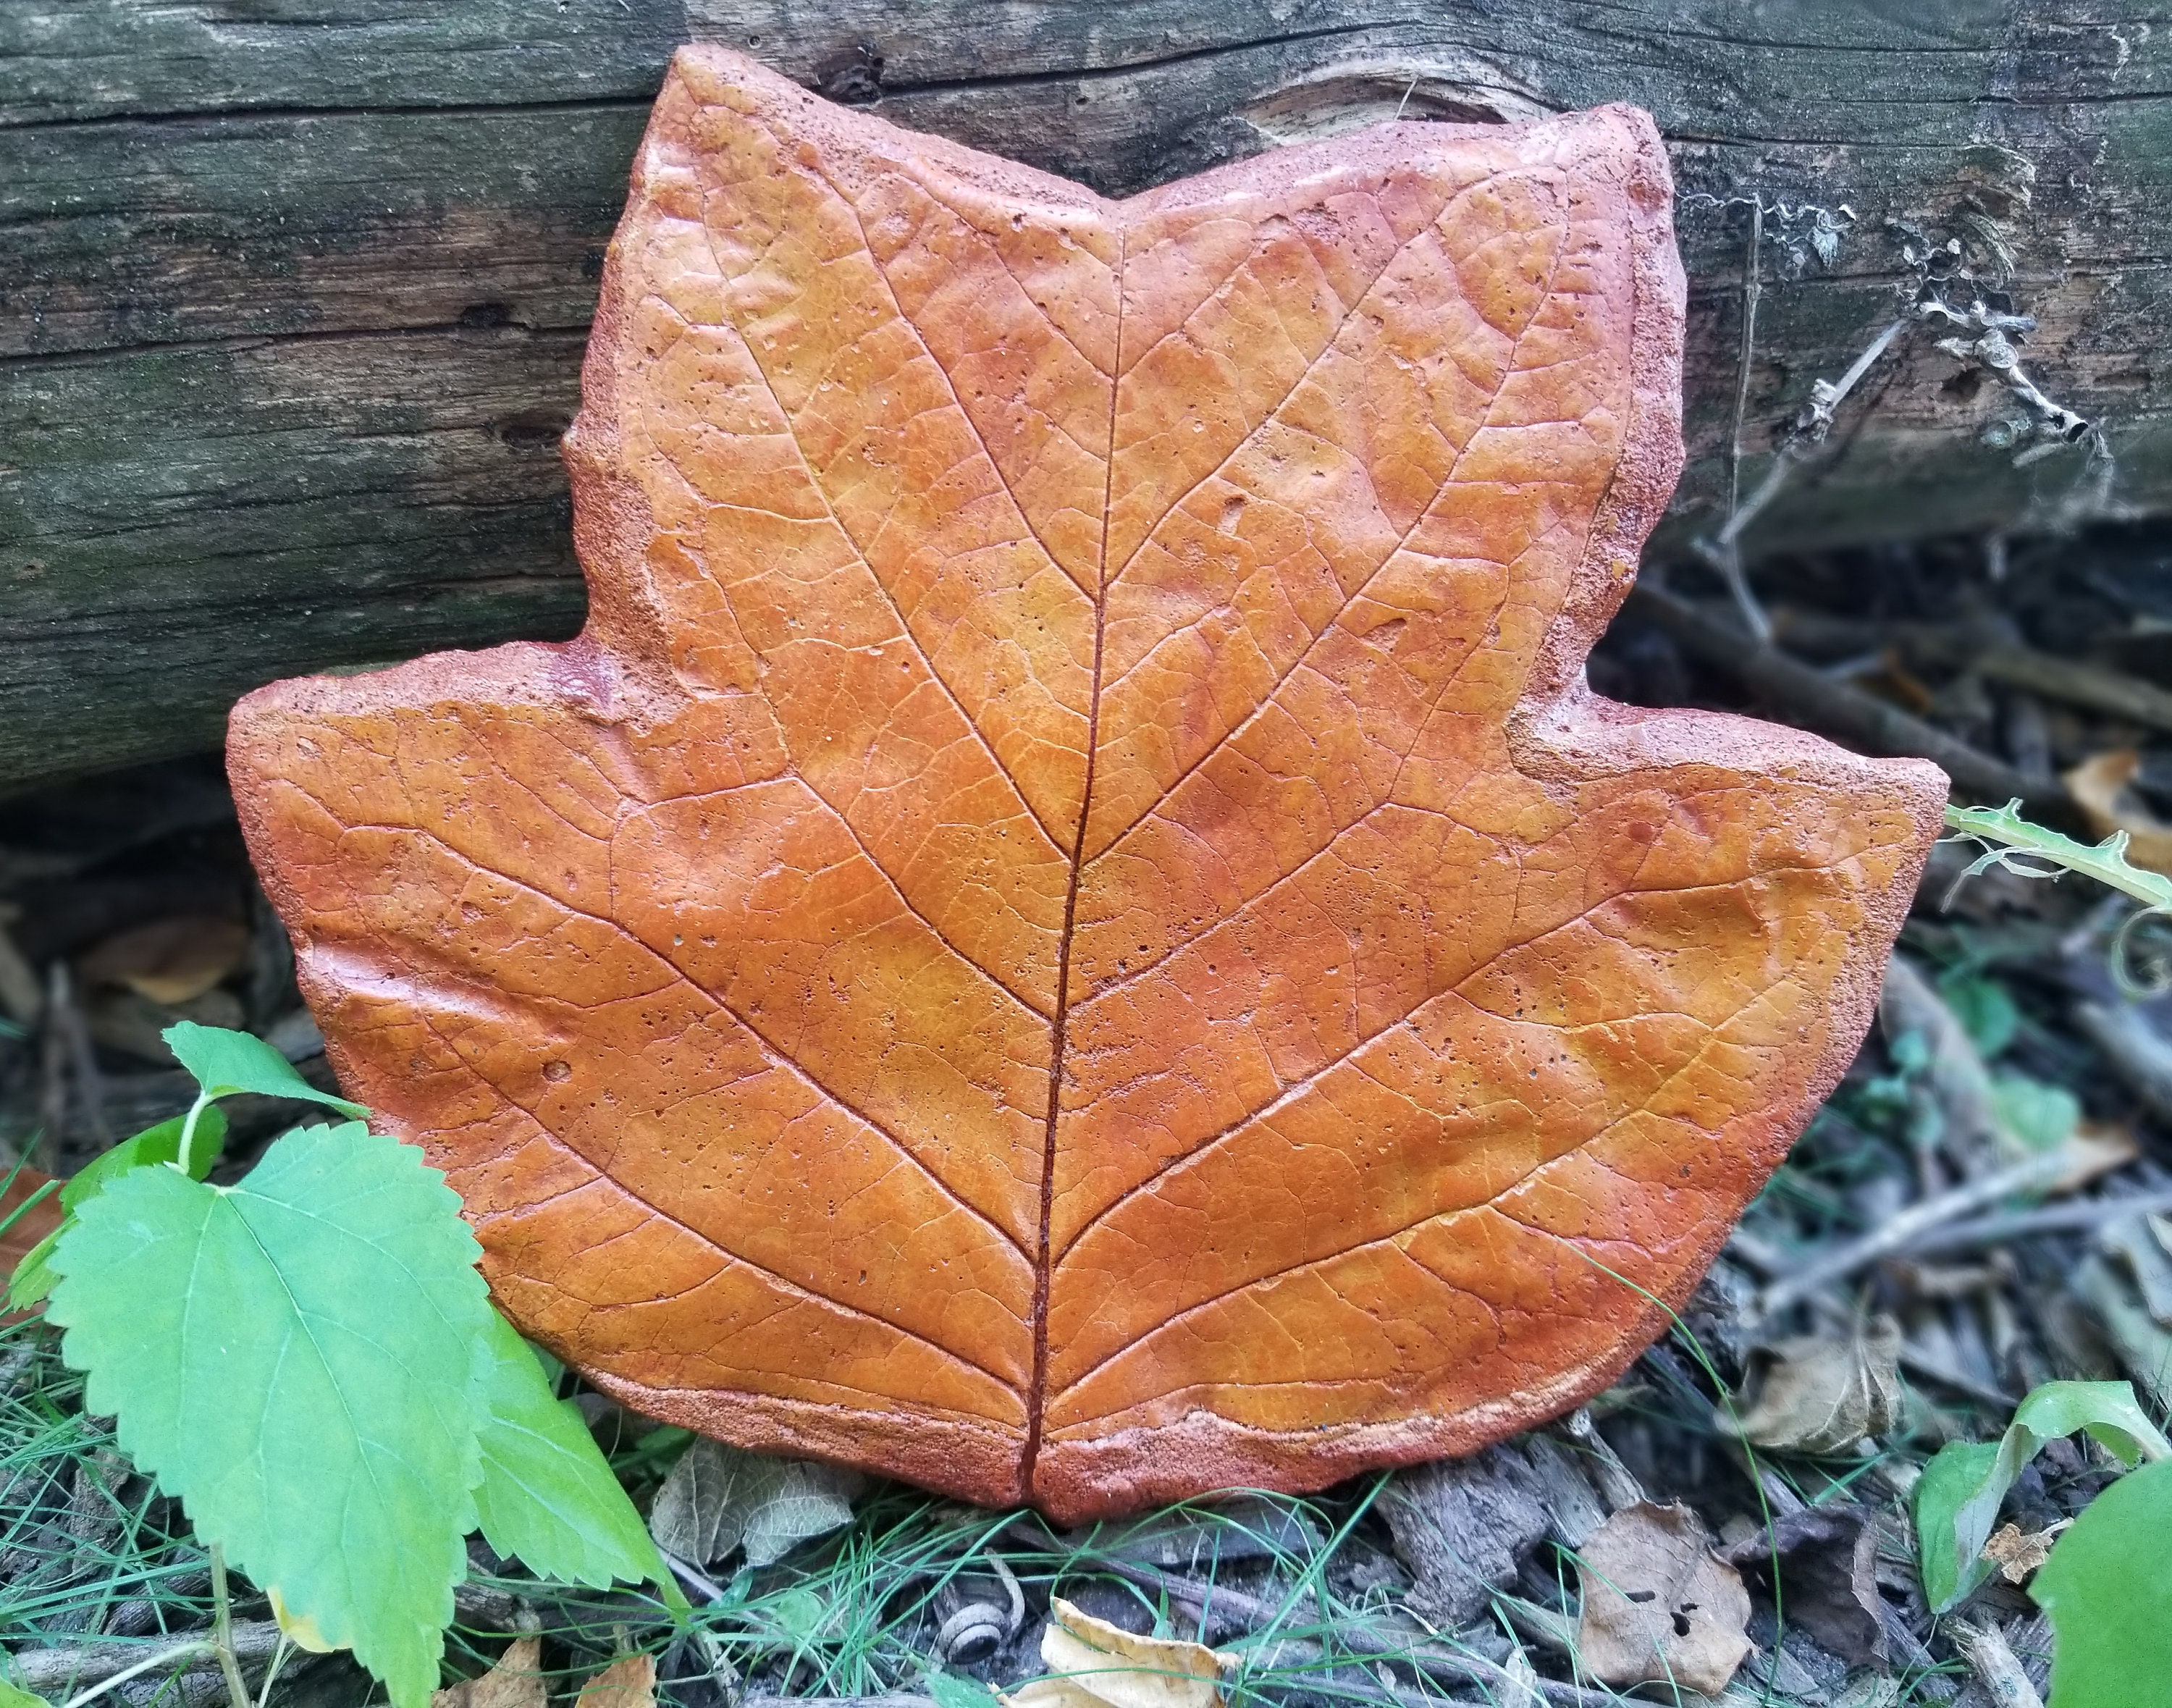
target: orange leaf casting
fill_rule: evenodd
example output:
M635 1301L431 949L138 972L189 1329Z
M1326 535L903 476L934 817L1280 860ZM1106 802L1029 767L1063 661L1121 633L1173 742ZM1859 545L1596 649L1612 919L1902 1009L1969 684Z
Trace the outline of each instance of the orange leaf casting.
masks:
M248 827L345 1085L451 1171L514 1320L634 1406L750 1447L821 1454L1069 1518L1234 1483L1309 1489L1360 1468L1464 1450L1573 1404L1619 1372L1693 1281L1855 1047L1944 798L1942 776L1734 717L1620 707L1586 690L1581 666L1677 473L1680 299L1664 154L1642 114L1614 108L1514 129L1401 124L1273 154L1122 202L824 104L745 59L686 50L658 103L610 263L568 454L593 615L582 638L274 685L236 710L230 755Z

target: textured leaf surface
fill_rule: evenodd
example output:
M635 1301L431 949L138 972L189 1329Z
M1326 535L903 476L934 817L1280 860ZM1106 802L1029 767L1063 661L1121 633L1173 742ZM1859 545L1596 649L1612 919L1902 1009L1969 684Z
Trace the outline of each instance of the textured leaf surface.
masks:
M597 1446L577 1407L554 1396L535 1355L493 1310L487 1333L488 1367L481 1377L482 1401L478 1422L482 1475L474 1494L481 1528L498 1554L518 1557L539 1577L606 1587L615 1581L653 1581L677 1593L642 1521Z
M1616 108L1518 128L1396 125L1271 155L1124 202L834 108L726 51L682 52L656 108L608 271L569 454L593 615L583 638L274 686L236 709L229 755L249 832L346 1086L447 1166L477 1226L494 1291L521 1329L641 1409L752 1447L864 1464L990 1501L1025 1496L1068 1517L1234 1482L1310 1488L1364 1465L1466 1449L1600 1387L1664 1321L1650 1299L1680 1297L1855 1047L1944 796L1933 767L1859 760L1793 731L1594 700L1580 670L1677 470L1680 301L1664 150L1644 115Z
M70 1366L88 1372L87 1408L117 1415L120 1445L185 1507L198 1533L334 1646L349 1646L403 1705L424 1703L434 1684L453 1586L465 1575L463 1538L476 1524L475 1351L492 1313L449 1190L414 1150L353 1124L301 1130L276 1141L242 1185L215 1189L163 1166L127 1171L83 1205L52 1260L62 1276L47 1307Z
M51 1261L59 1238L73 1223L74 1212L112 1180L130 1169L176 1160L186 1118L175 1117L157 1124L111 1147L67 1179L56 1195L62 1216L14 1267L9 1279L8 1301L10 1310L24 1310L45 1299L59 1277ZM223 1150L226 1131L225 1116L213 1105L200 1112L191 1144L191 1175L199 1180L206 1176Z
M2146 1703L2160 1697L2172 1673L2172 1574L2165 1570L2165 1537L2172 1527L2172 1462L2158 1462L2120 1479L2099 1493L2056 1544L2030 1591L2052 1618L2056 1637L2050 1708L2099 1708L2099 1705Z
M866 1485L859 1474L831 1465L745 1453L714 1441L696 1440L673 1465L651 1508L649 1528L659 1545L692 1565L705 1566L720 1562L743 1544L750 1566L769 1566L801 1542L840 1528L852 1521L852 1501Z

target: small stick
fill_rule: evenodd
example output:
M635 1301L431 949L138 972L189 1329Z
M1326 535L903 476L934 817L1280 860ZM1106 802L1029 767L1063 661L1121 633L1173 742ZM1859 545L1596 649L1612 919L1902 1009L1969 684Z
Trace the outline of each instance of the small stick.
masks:
M2142 1010L2131 1005L2111 1006L2083 1001L2075 1005L2072 1015L2077 1025L2094 1042L2138 1099L2159 1120L2172 1121L2172 1044L2159 1034Z
M1742 435L1750 383L1761 280L1761 245L1764 209L1761 195L1750 198L1750 220L1744 266L1743 318L1738 367L1738 380L1729 443L1728 529L1741 510ZM1744 567L1738 530L1725 533L1718 552L1720 570L1746 626L1761 643L1772 640L1771 621L1749 588Z
M26 1651L12 1657L10 1681L35 1694L45 1695L77 1685L107 1683L125 1674L132 1678L153 1668L144 1664L145 1645L116 1641ZM282 1634L273 1620L239 1624L231 1627L231 1646L239 1661L253 1662L266 1657L275 1650ZM151 1652L153 1662L169 1664L185 1660L192 1651L208 1657L214 1646L209 1632Z
M85 1122L90 1136L101 1149L110 1145L113 1138L105 1115L102 1079L96 1065L93 1042L65 960L57 960L52 964L49 1023L62 1038L73 1072Z
M210 1651L212 1645L203 1639L193 1639L153 1653L69 1698L63 1708L80 1708L109 1690L143 1673Z
M1954 1642L1997 1708L2045 1708L2040 1697L2027 1677L2002 1632L1993 1624L1977 1626L1956 1619L1946 1627Z
M1993 1173L1960 1184L1896 1214L1884 1225L1766 1286L1748 1313L1753 1319L1773 1316L1825 1286L1911 1244L1920 1235L2014 1194L2082 1184L2073 1176L2096 1162L2116 1167L2128 1157L2106 1145L2097 1157L2071 1142L2056 1150L2030 1157Z
M2116 1217L2129 1213L2152 1214L2172 1213L2172 1190L2126 1196L2119 1196L2045 1207L2017 1215L1986 1217L1928 1232L1901 1249L1904 1254L1912 1257L2002 1246L2015 1240L2054 1233L2089 1232Z
M221 1544L213 1542L208 1550L215 1613L212 1641L225 1680L233 1708L251 1708L250 1697L240 1670L238 1656L234 1646L230 1599ZM286 1635L282 1627L281 1635L282 1644Z
M1925 758L1942 766L1959 789L1987 799L2019 799L2036 804L2066 806L2069 801L2062 784L2030 776L1922 720L1824 674L1771 645L1759 645L1735 627L1644 583L1632 588L1626 607L1669 635L1695 657L1735 677L1822 730L1846 738L1874 754Z

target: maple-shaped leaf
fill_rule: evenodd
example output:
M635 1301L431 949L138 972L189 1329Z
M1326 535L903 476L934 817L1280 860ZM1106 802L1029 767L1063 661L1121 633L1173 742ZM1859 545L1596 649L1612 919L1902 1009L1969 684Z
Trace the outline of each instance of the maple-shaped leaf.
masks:
M732 53L683 51L657 104L609 262L568 454L592 614L583 637L274 685L237 708L230 756L247 829L345 1087L449 1171L513 1321L629 1404L746 1447L849 1461L988 1502L1026 1498L1066 1519L1230 1484L1314 1488L1358 1468L1469 1449L1600 1388L1659 1328L1855 1049L1944 802L1941 774L1734 717L1616 706L1589 694L1581 669L1678 472L1681 297L1664 154L1648 118L1620 107L1514 128L1397 124L1274 153L1122 202L823 102Z

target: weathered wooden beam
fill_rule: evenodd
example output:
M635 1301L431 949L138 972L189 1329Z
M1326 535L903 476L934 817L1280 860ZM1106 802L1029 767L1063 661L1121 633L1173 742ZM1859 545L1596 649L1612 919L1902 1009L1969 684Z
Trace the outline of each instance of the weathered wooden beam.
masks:
M1672 139L1692 297L1688 417L1694 459L1666 539L1670 551L1717 527L1731 475L1754 486L1777 429L1903 309L1919 278L1902 244L1959 240L1977 280L2041 323L2022 356L2044 390L2102 426L2116 459L2108 486L2078 448L2027 465L1982 436L2020 413L2006 389L1911 330L1843 407L1831 440L1760 518L1747 545L2040 524L2094 503L2153 511L2172 503L2172 387L2155 346L2172 298L2172 39L2136 0L451 0L427 8L371 0L0 0L0 787L210 744L233 696L278 674L574 627L582 607L553 443L575 406L581 341L632 151L671 46L688 37L726 40L835 95L1121 194L1293 138L1389 115L1477 120L1626 99L1650 107ZM1740 469L1733 470L1750 196L1766 206Z

